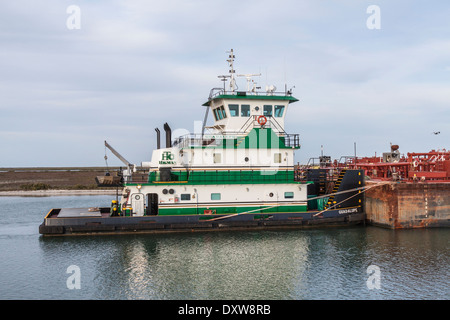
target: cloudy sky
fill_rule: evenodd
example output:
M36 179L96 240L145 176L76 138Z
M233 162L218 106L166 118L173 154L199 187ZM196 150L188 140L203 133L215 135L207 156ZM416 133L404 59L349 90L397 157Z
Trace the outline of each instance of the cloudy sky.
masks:
M286 132L300 134L302 148L297 152L296 160L302 163L320 154L322 144L325 153L337 159L342 155L353 155L355 142L358 156L372 156L389 150L390 142L400 145L400 152L423 152L440 148L450 149L450 1L388 0L291 0L268 1L262 0L167 0L163 1L135 0L86 1L80 0L16 0L0 2L0 167L43 166L103 166L105 150L102 141L106 140L131 162L138 164L150 160L152 150L156 145L155 129L168 122L173 130L194 130L194 122L203 120L205 103L211 88L222 85L217 76L228 72L226 51L233 48L236 56L235 67L238 73L263 73L257 81L262 85L273 84L279 88L295 86L293 95L300 100L289 108ZM109 152L108 165L122 165ZM380 9L378 21L374 11L366 12L372 4ZM79 17L70 9L73 4L79 8ZM367 27L377 23L380 29Z

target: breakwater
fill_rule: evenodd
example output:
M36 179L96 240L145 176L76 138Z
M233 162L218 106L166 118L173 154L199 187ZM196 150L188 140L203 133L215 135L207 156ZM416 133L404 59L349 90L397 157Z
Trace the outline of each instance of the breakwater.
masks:
M33 167L27 167L25 168L0 168L0 192L25 191L67 190L94 190L98 189L95 178L104 174L108 171L116 173L119 167Z

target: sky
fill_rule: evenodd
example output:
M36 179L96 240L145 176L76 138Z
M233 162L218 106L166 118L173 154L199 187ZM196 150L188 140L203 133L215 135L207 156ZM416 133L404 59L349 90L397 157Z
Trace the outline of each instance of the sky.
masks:
M296 153L296 161L303 164L323 153L337 160L342 156L353 156L355 143L357 156L374 156L390 150L390 143L399 145L401 153L429 151L433 149L450 149L450 1L388 0L291 0L268 1L262 0L168 0L162 1L126 0L16 0L0 2L0 167L50 167L105 166L105 151L110 167L123 164L104 148L104 139L129 161L136 164L149 160L156 145L155 127L164 132L163 125L167 121L176 137L176 132L193 131L195 122L203 120L205 109L202 104L207 101L210 90L223 85L217 76L228 73L227 51L234 48L236 73L262 73L256 80L262 87L274 84L278 89L293 88L293 96L300 100L289 106L285 131L299 134L302 147ZM246 87L245 79L238 77L238 86Z

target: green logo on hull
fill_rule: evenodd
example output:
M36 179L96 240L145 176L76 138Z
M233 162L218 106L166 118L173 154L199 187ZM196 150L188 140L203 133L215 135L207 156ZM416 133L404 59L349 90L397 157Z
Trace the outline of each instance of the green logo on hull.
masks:
M174 156L170 151L164 151L162 154L161 161L159 161L159 164L176 164L176 163L174 160L173 162Z

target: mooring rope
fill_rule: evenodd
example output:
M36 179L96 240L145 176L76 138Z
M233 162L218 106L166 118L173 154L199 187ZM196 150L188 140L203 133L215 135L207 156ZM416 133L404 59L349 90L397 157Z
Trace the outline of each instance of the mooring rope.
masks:
M344 202L360 194L365 192L370 189L374 187L377 187L383 185L391 184L391 182L381 182L374 185L365 187L362 187L364 190L349 197L340 202L333 205L313 215L313 216L317 216L328 210L335 207ZM362 188L357 188L357 189L361 189Z

